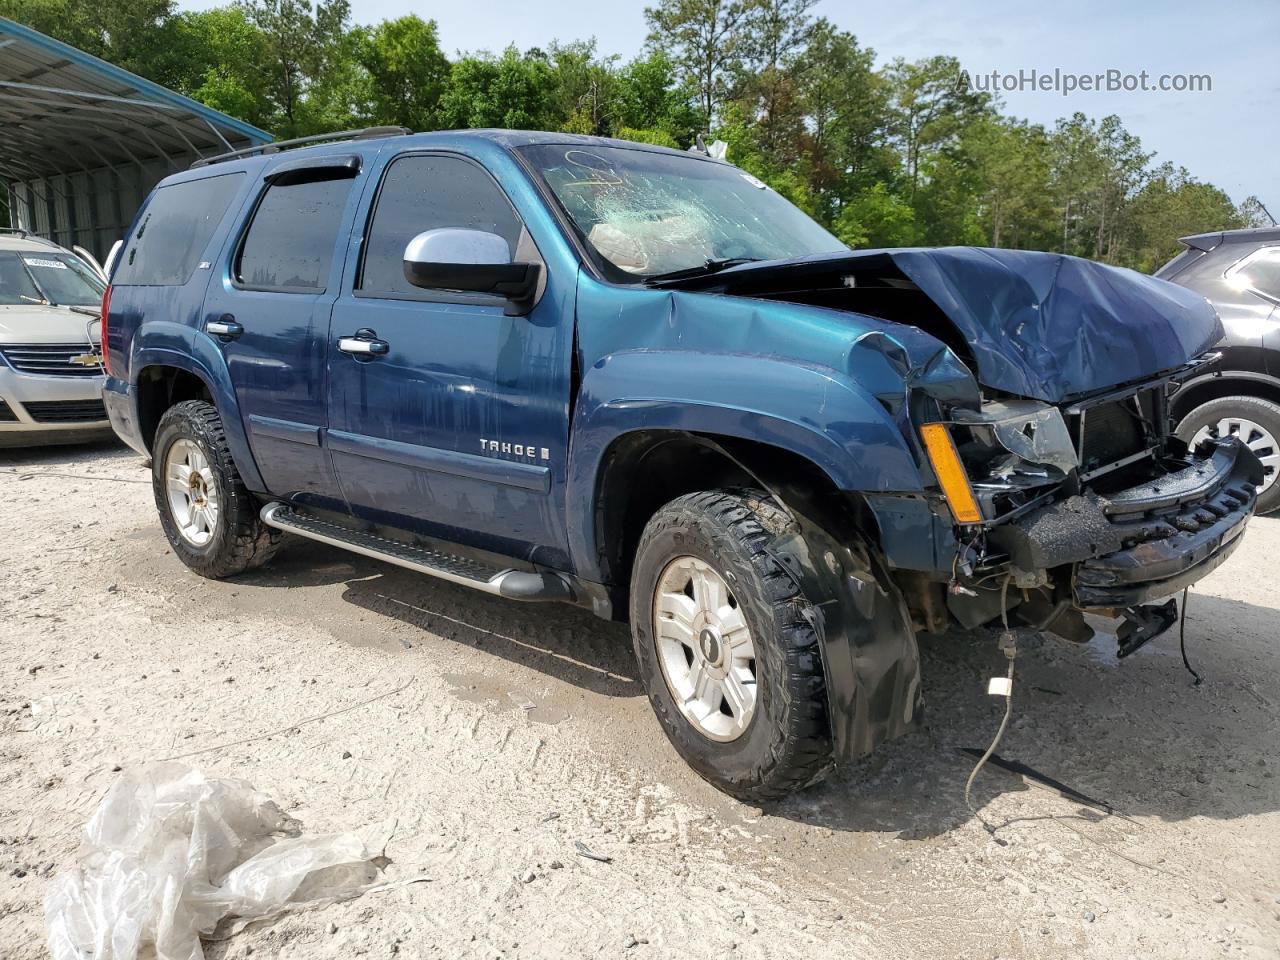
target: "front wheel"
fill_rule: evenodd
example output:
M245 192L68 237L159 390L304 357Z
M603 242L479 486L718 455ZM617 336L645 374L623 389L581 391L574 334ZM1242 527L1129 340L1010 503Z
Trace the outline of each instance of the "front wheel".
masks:
M216 407L204 401L186 401L169 408L160 420L152 452L153 490L163 529L175 554L189 567L206 578L224 578L258 567L270 559L282 535L259 520L257 502L240 479Z
M1260 459L1263 469L1263 483L1259 491L1257 511L1260 515L1280 508L1280 415L1280 405L1257 397L1245 396L1230 396L1213 400L1191 410L1176 428L1176 434L1192 447L1207 439L1237 437Z
M643 532L633 563L630 612L635 651L648 696L665 733L680 754L702 777L732 796L749 801L776 799L819 779L832 765L832 747L819 638L807 613L809 602L770 547L795 531L790 517L763 494L752 491L709 491L682 496L658 510Z

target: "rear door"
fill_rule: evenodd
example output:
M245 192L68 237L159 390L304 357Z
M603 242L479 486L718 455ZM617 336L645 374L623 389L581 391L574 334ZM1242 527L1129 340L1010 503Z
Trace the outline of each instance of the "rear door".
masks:
M454 291L418 289L404 280L403 251L411 238L428 229L453 227L483 230L505 239L516 261L543 261L534 242L504 189L483 165L460 154L434 152L393 155L384 165L359 244L363 249L334 308L329 343L329 447L350 508L357 516L560 568L568 565L562 514L551 494L563 481L567 449L574 277L547 276L530 313L506 317L502 298ZM376 339L387 346L382 355L344 353L337 341L354 337Z
M247 225L231 245L218 282L211 284L204 307L203 328L224 353L253 453L269 493L324 507L346 509L322 439L326 413L326 341L331 309L337 295L352 214L358 200L360 156L307 158L269 171L260 190L250 198Z

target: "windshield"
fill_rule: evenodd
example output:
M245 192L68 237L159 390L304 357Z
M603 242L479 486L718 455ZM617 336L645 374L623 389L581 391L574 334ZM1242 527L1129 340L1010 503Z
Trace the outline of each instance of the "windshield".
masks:
M781 259L848 250L840 241L755 177L729 165L697 158L612 147L560 145L530 145L519 149L550 188L583 240L605 263L621 273L614 279L645 278L715 266L720 261Z
M105 285L90 268L76 257L54 252L29 253L3 250L0 254L0 305L36 304L49 303L57 305L99 306Z

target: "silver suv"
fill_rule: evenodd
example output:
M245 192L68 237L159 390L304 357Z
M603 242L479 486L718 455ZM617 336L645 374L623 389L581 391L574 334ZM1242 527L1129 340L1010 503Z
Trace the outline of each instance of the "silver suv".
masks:
M111 436L111 429L100 394L103 378L99 341L99 313L105 284L93 266L75 254L46 239L18 230L0 230L0 447L74 442Z

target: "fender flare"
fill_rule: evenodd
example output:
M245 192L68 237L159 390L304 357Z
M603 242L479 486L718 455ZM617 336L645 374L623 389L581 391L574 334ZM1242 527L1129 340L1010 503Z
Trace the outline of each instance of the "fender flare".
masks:
M1264 385L1274 391L1280 392L1280 379L1267 373L1231 368L1201 374L1182 382L1176 391L1169 396L1170 409L1181 409L1179 397L1185 398L1194 394L1200 387L1217 382L1227 383L1234 382ZM1187 415L1193 407L1180 413L1179 417Z
M208 337L196 336L188 351L159 346L143 347L135 353L131 365L131 385L136 394L138 387L138 378L146 368L158 366L175 368L194 375L202 381L208 389L223 425L232 455L243 482L251 492L266 493L265 486L250 447L238 401L232 388L230 375L224 357Z
M883 406L852 381L825 370L766 357L652 350L622 353L603 358L584 377L575 414L566 477L566 503L582 505L568 513L569 548L576 569L584 578L602 581L601 546L595 524L602 467L611 445L630 432L663 430L712 435L765 443L801 456L823 470L837 489L864 492L910 492L924 489L918 465L901 432Z

